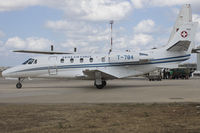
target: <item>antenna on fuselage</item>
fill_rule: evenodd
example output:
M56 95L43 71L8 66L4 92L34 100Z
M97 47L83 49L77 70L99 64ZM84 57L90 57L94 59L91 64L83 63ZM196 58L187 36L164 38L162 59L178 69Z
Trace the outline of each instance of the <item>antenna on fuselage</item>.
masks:
M112 26L114 22L112 19L110 22L111 34L110 38L111 37L110 39L110 43L111 47L110 46L109 55L112 51L113 44L112 31Z
M74 51L75 54L77 52L77 48L75 46Z
M54 51L54 47L55 46L51 45L51 51Z

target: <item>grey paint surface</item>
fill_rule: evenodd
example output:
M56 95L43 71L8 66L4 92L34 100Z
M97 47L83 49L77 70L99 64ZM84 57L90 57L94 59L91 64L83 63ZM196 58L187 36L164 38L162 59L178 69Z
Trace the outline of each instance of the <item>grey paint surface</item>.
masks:
M113 80L107 82L108 86L101 90L96 89L93 85L93 81L75 80L63 80L65 81L57 80L38 80L40 79L30 81L26 80L23 83L23 89L16 89L15 85L17 81L9 80L5 80L1 78L0 81L0 103L128 103L126 102L135 103L152 103L156 102L160 103L171 102L200 102L200 80L196 79L190 80L172 80L156 81L152 82L145 80L140 79L134 80Z
M200 53L198 53L197 56L197 71L200 71Z

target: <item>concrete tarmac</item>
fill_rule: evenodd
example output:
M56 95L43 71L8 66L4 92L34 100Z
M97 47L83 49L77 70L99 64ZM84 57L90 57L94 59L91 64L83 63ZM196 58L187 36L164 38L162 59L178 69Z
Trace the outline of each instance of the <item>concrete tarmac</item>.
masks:
M15 86L17 81L13 80L5 80L0 77L0 103L157 103L180 102L200 102L200 80L196 79L184 80L169 80L157 81L151 82L143 79L129 80L131 79L116 80L112 80L107 82L107 86L103 89L100 90L95 88L93 85L93 81L77 80L48 80L38 79L30 81L26 80L22 83L24 88L20 89L16 89Z

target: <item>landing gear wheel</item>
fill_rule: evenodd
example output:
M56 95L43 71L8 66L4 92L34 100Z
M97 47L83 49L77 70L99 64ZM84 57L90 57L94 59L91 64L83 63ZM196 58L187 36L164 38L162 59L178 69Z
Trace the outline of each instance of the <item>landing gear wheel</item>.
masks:
M102 81L102 84L98 85L97 85L95 81L94 85L97 87L95 88L101 89L105 87L106 85L106 81Z
M106 81L102 81L103 88L104 87L106 86Z
M16 86L17 89L21 89L22 88L22 84L21 83L17 83Z
M102 85L96 85L96 88L101 89L105 86Z
M19 76L18 80L18 84L17 82L16 87L17 89L21 89L22 88L22 84L21 83L24 79L25 78L20 78Z

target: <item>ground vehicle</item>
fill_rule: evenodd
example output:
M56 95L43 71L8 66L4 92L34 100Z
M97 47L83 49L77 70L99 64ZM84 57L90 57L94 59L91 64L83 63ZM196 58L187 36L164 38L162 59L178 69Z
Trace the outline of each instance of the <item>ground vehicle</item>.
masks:
M156 80L161 81L162 77L161 72L160 70L158 70L150 72L147 76L149 80L150 81L152 81Z
M170 71L170 75L171 79L189 79L190 75L190 70L187 68L177 68L175 69L171 69Z

